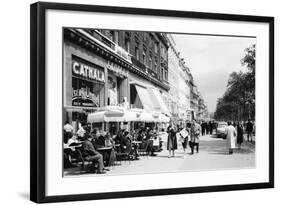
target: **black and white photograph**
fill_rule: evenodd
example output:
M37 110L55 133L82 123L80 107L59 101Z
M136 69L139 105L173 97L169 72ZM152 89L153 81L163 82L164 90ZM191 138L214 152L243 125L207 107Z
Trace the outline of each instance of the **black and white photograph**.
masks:
M62 135L63 149L62 157L63 177L72 177L118 175L147 174L208 171L254 169L256 165L256 130L255 81L257 38L253 36L203 34L121 30L89 28L63 27L63 69Z
M31 4L31 71L30 75L31 89L31 127L30 182L31 200L37 202L53 202L180 194L267 188L274 188L274 109L273 62L274 17L264 16L234 15L219 13L189 12L184 11L60 3L40 3Z

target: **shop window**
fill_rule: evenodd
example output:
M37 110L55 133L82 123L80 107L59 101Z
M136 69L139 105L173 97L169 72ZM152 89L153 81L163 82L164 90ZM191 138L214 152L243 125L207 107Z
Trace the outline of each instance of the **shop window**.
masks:
M108 76L108 94L107 105L119 105L123 103L125 95L124 88L124 78L122 78L115 76L111 71L110 74Z
M104 86L104 73L102 69L79 58L74 57L72 61L72 106L89 107L97 107L104 106L104 95L105 91Z
M137 91L135 85L130 85L130 104L131 102L130 107L133 108L138 108L143 109L143 106L139 96L137 93Z
M103 104L104 94L104 85L105 84L92 81L90 81L74 77L72 79L72 104L73 106L92 107L99 107Z
M108 77L108 100L107 105L116 105L118 104L118 100L117 85L117 80L116 76L110 75Z

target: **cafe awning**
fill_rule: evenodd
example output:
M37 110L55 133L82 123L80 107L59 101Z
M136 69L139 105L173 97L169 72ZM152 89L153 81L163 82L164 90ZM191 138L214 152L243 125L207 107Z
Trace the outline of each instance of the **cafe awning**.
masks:
M150 94L149 94L147 89L138 85L135 85L135 87L139 96L141 102L145 111L149 112L153 111L153 107L154 107L153 103L152 103Z
M170 113L160 93L160 92L153 88L149 88L148 91L151 97L152 101L154 105L154 110L158 111L165 114L170 115Z
M126 122L131 122L140 121L140 115L142 111L141 110L137 110L131 109L130 110L126 110L124 115L124 119L122 119Z
M100 111L89 114L87 118L87 122L93 123L98 122L118 122L123 121L124 117L124 112L119 110L108 110L104 111Z
M158 122L166 123L170 122L170 118L164 115L165 114L160 114L159 117Z
M127 110L105 110L96 112L89 114L87 118L87 122L91 123L104 122L160 122L165 123L170 121L170 118L166 116L163 114L156 112L147 112L146 110L142 109L131 109Z

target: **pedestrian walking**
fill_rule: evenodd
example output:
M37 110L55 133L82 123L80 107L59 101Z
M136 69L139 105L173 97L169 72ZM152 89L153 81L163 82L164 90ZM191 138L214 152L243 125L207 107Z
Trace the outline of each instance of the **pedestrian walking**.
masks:
M238 149L241 149L241 145L243 142L243 126L241 122L238 122L237 127L237 143Z
M252 142L253 140L252 139L253 125L253 123L249 120L251 119L249 119L246 125L247 139L248 141Z
M212 135L213 130L213 126L211 121L210 120L208 124L209 130L209 134Z
M194 149L196 146L196 151L198 154L199 150L199 139L201 132L201 126L195 121L197 120L193 120L193 122L191 126L191 130L190 141L191 154L194 154Z
M233 150L235 147L235 139L237 135L236 129L235 129L231 123L232 122L228 122L228 127L227 125L225 132L226 130L226 146L229 151L229 154L233 154Z
M206 134L209 134L210 130L209 128L209 124L206 120Z
M201 128L202 136L205 135L206 128L206 124L203 120L201 123Z
M185 128L183 128L179 131L181 132L176 133L179 135L179 140L182 144L183 150L185 155L188 141L188 134L189 134L187 129Z
M175 128L173 126L169 126L167 130L168 134L167 145L167 149L169 150L169 154L168 158L170 158L171 156L171 152L172 154L172 156L173 158L175 154L174 153L174 152L177 148L177 141Z

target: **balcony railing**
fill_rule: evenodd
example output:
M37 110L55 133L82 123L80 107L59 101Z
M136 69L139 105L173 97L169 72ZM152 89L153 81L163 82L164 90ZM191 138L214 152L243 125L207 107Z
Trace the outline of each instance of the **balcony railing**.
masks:
M110 39L106 36L101 33L97 30L93 30L87 29L86 32L91 35L91 37L97 40L98 40L99 43L104 45L108 47L110 49L115 53L124 59L125 59L130 62L131 62L131 58L128 52L117 44ZM82 30L81 32L83 32Z
M146 66L138 60L133 56L131 56L131 59L132 63L143 71L146 72Z
M87 29L86 31L90 34L95 38L107 46L113 50L115 50L115 43L99 32L95 30Z
M157 72L156 74L153 70L149 69L147 70L149 74L155 78L157 78Z

